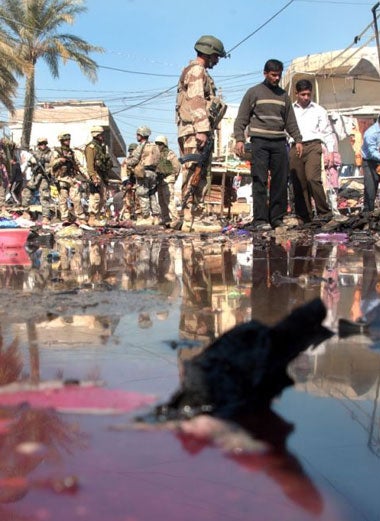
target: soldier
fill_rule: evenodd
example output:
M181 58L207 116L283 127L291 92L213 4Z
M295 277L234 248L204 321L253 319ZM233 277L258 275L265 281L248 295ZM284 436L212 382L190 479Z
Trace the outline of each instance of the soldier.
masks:
M213 80L206 70L211 69L218 63L220 57L225 57L226 53L222 42L213 36L205 35L198 39L194 47L198 56L193 60L183 70L180 77L177 90L176 110L178 130L178 139L181 156L194 153L201 153L207 144L213 137L213 131L216 127L215 122L210 119L210 110L214 103L222 110L224 104L216 95L216 88ZM204 174L192 191L192 211L200 216L203 211L203 203L207 188L207 178ZM182 184L182 198L184 199L190 188L190 183L196 164L187 162L183 165L182 172L183 177Z
M50 169L50 163L52 155L52 152L48 145L48 139L45 137L41 137L37 139L36 150L28 161L28 165L31 169L32 174L30 179L26 183L22 191L21 197L22 199L22 206L28 209L32 202L34 194L38 191L42 212L42 224L50 224L50 204L51 200L50 191L51 178Z
M87 167L87 173L90 179L89 214L90 214L88 224L91 226L101 226L106 223L100 220L100 215L103 210L106 199L106 191L109 180L109 175L113 166L111 158L107 151L104 141L104 128L101 126L93 126L91 129L92 141L85 146L85 155Z
M138 198L141 209L142 217L137 220L137 224L145 225L150 224L159 224L160 220L160 209L157 198L157 182L156 169L158 162L160 153L156 144L149 142L149 138L151 131L147 126L142 126L137 129L136 133L138 144L137 148L133 151L132 155L125 160L126 168L133 168L137 184L136 195ZM126 178L122 179L123 183Z
M74 217L82 224L86 224L86 218L81 201L80 186L80 180L78 178L81 173L77 162L75 156L74 150L70 148L71 134L64 132L59 135L60 146L55 148L52 153L51 162L51 170L52 174L56 180L59 188L59 208L61 221L69 221L69 197L72 202L73 206Z
M136 186L136 178L133 171L133 167L128 167L125 159L121 166L121 176L123 180L123 190L122 194L123 198L123 206L120 215L119 220L126 219L135 219L137 213L135 192ZM131 143L128 147L128 154L127 158L131 157L134 150L137 148L138 144L136 143Z
M160 135L156 137L155 142L160 151L160 156L156 170L158 186L158 199L161 210L161 215L162 219L161 224L168 228L170 227L172 222L176 222L179 216L175 199L174 189L174 185L178 177L181 167L180 163L175 153L168 148L168 141L166 136Z

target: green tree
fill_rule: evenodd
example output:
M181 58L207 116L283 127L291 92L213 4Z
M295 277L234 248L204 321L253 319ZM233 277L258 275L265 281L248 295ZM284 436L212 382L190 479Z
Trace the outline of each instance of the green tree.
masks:
M87 11L83 0L0 0L0 31L14 47L18 54L25 62L22 73L25 77L24 115L22 133L21 146L29 148L35 105L35 70L38 59L44 60L54 78L59 78L59 66L61 62L65 64L69 60L75 62L83 73L93 82L97 79L97 63L88 56L90 52L103 52L102 48L90 44L75 35L57 32L63 24L73 24L77 15Z
M14 112L14 105L13 100L16 94L18 83L15 76L15 72L22 73L25 65L23 61L19 56L12 45L11 46L7 40L0 31L0 103L4 105L9 111Z

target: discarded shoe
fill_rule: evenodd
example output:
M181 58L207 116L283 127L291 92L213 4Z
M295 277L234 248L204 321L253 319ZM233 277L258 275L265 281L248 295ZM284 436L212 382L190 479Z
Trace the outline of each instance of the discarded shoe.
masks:
M314 220L314 221L318 221L322 223L326 222L326 223L332 220L333 219L333 215L332 212L328 212L328 213L320 215L317 216Z
M141 217L137 219L136 224L138 226L151 226L152 224L152 218L149 216L145 217Z
M244 226L244 228L250 231L262 232L269 231L273 228L271 226L269 223L260 221L258 222L254 222L247 226Z
M93 227L101 226L105 226L107 222L105 221L107 220L101 220L97 219L94 215L91 215L88 220L88 226Z
M286 227L286 226L282 219L278 219L272 222L272 228L275 229L281 227Z
M331 220L322 225L321 230L324 232L330 232L338 230L340 227L340 223L336 221L333 219L331 219Z

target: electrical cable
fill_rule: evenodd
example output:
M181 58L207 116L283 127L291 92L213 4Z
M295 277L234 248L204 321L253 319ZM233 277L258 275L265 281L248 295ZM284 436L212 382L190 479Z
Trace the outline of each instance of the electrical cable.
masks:
M293 3L294 3L295 0L290 0L289 2L273 15L256 29L246 37L229 50L226 54L228 55L243 43L246 41L267 25L282 12Z

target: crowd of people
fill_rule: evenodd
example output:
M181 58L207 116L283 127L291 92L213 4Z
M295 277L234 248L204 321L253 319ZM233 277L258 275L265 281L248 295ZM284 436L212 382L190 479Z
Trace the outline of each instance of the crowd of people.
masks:
M336 165L337 141L326 110L312 100L313 86L308 78L300 79L295 86L295 102L280 85L284 64L276 59L269 59L264 66L264 80L248 89L241 102L234 125L235 152L238 157L246 157L248 141L250 143L253 210L252 221L248 224L253 230L264 231L283 226L289 207L289 192L293 195L292 208L300 226L306 225L316 219L326 223L339 213L333 203L337 185L331 181L328 187L324 181L323 170L328 171ZM204 199L211 185L211 162L214 144L214 134L226 111L226 104L217 94L216 86L208 71L217 65L220 59L227 56L222 42L214 36L204 34L195 44L196 55L182 71L178 83L175 112L178 131L179 158L169 147L167 136L159 135L151 142L151 129L144 124L136 129L136 142L129 145L128 155L121 164L121 178L118 190L112 190L114 203L112 219L135 221L137 225L159 225L180 230L185 220L202 223L208 218ZM37 139L35 152L31 153L27 163L29 175L22 171L14 153L8 161L8 172L2 159L1 166L0 207L6 204L6 183L13 198L27 212L38 192L43 224L49 224L52 218L51 202L52 188L56 188L57 198L55 217L63 222L71 221L92 226L103 226L110 214L107 202L110 198L110 176L114 167L105 142L105 128L95 125L91 130L91 140L84 148L84 160L82 165L70 145L71 134L64 132L58 136L59 146L50 150L47 137ZM364 211L373 212L379 180L380 160L380 118L364 133L362 153L364 177ZM180 197L175 195L175 184L181 172L182 183Z
M149 141L150 129L144 125L136 130L136 143L129 144L128 155L121 165L121 180L117 183L111 174L114 166L104 141L105 131L102 126L94 126L90 129L92 140L84 147L83 160L71 146L71 134L63 131L58 137L59 145L51 150L46 137L37 138L35 150L30 152L21 164L13 146L11 152L11 169L7 168L8 161L5 153L0 157L2 178L0 194L0 203L3 217L9 215L11 209L22 211L24 216L32 220L35 216L32 208L40 206L41 224L48 225L54 222L85 224L92 227L106 225L109 220L123 221L132 220L138 225L161 225L169 227L177 217L177 202L174 195L174 184L179 174L181 165L175 153L169 149L167 137L160 134L153 143Z

